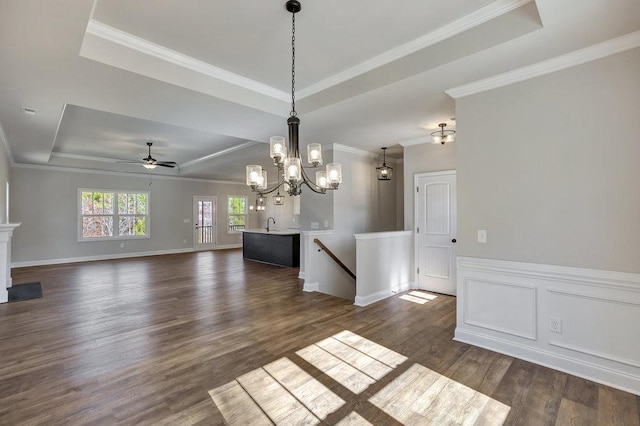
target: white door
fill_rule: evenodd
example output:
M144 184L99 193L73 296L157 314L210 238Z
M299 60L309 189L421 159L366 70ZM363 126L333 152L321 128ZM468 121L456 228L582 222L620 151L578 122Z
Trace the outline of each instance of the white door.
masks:
M194 250L207 250L215 248L216 210L216 201L215 197L198 196L194 196L194 224L195 228L194 239Z
M452 295L456 295L456 235L457 229L456 206L456 172L451 170L446 172L428 173L416 175L416 195L415 199L416 213L416 260L418 280L418 285L420 289Z

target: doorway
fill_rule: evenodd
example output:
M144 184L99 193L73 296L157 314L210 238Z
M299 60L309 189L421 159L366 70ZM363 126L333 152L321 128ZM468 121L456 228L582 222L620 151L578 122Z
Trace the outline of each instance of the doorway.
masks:
M456 171L451 171L415 174L415 185L417 189L415 195L415 224L416 228L415 249L415 259L418 288L425 290L452 295L456 295L456 235L457 231L456 178Z
M210 250L215 248L216 240L216 198L205 196L194 196L194 248L196 251L201 250Z

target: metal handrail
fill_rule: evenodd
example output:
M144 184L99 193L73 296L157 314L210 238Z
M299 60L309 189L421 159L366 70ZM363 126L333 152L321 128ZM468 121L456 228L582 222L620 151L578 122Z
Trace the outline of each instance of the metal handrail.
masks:
M319 239L316 238L312 241L321 247L318 251L324 250L337 264L355 280L356 280L356 275L341 261L336 257L334 253L323 244Z

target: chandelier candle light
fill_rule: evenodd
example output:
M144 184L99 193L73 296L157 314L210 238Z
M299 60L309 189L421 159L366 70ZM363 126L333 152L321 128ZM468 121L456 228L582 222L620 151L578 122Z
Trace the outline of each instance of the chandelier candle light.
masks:
M261 197L265 194L271 193L277 190L276 205L281 196L279 192L280 186L291 196L301 195L302 185L306 185L309 189L316 193L325 194L327 190L336 190L342 182L341 164L337 163L327 164L325 170L316 172L315 182L311 181L304 169L299 151L299 140L298 136L300 120L295 109L295 14L301 11L301 3L296 0L288 0L286 4L286 10L292 14L292 60L291 111L287 123L289 132L289 142L287 147L284 136L274 136L270 138L270 155L278 171L278 184L268 188L266 173L260 165L246 165L246 184ZM323 164L321 144L312 143L307 145L307 161L315 169Z

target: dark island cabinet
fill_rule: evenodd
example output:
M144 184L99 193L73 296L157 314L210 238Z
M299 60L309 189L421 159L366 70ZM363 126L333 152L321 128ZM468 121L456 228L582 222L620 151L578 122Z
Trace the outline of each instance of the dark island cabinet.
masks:
M283 266L296 267L300 267L300 233L295 233L273 232L268 233L263 231L261 232L243 231L243 257L246 259Z

